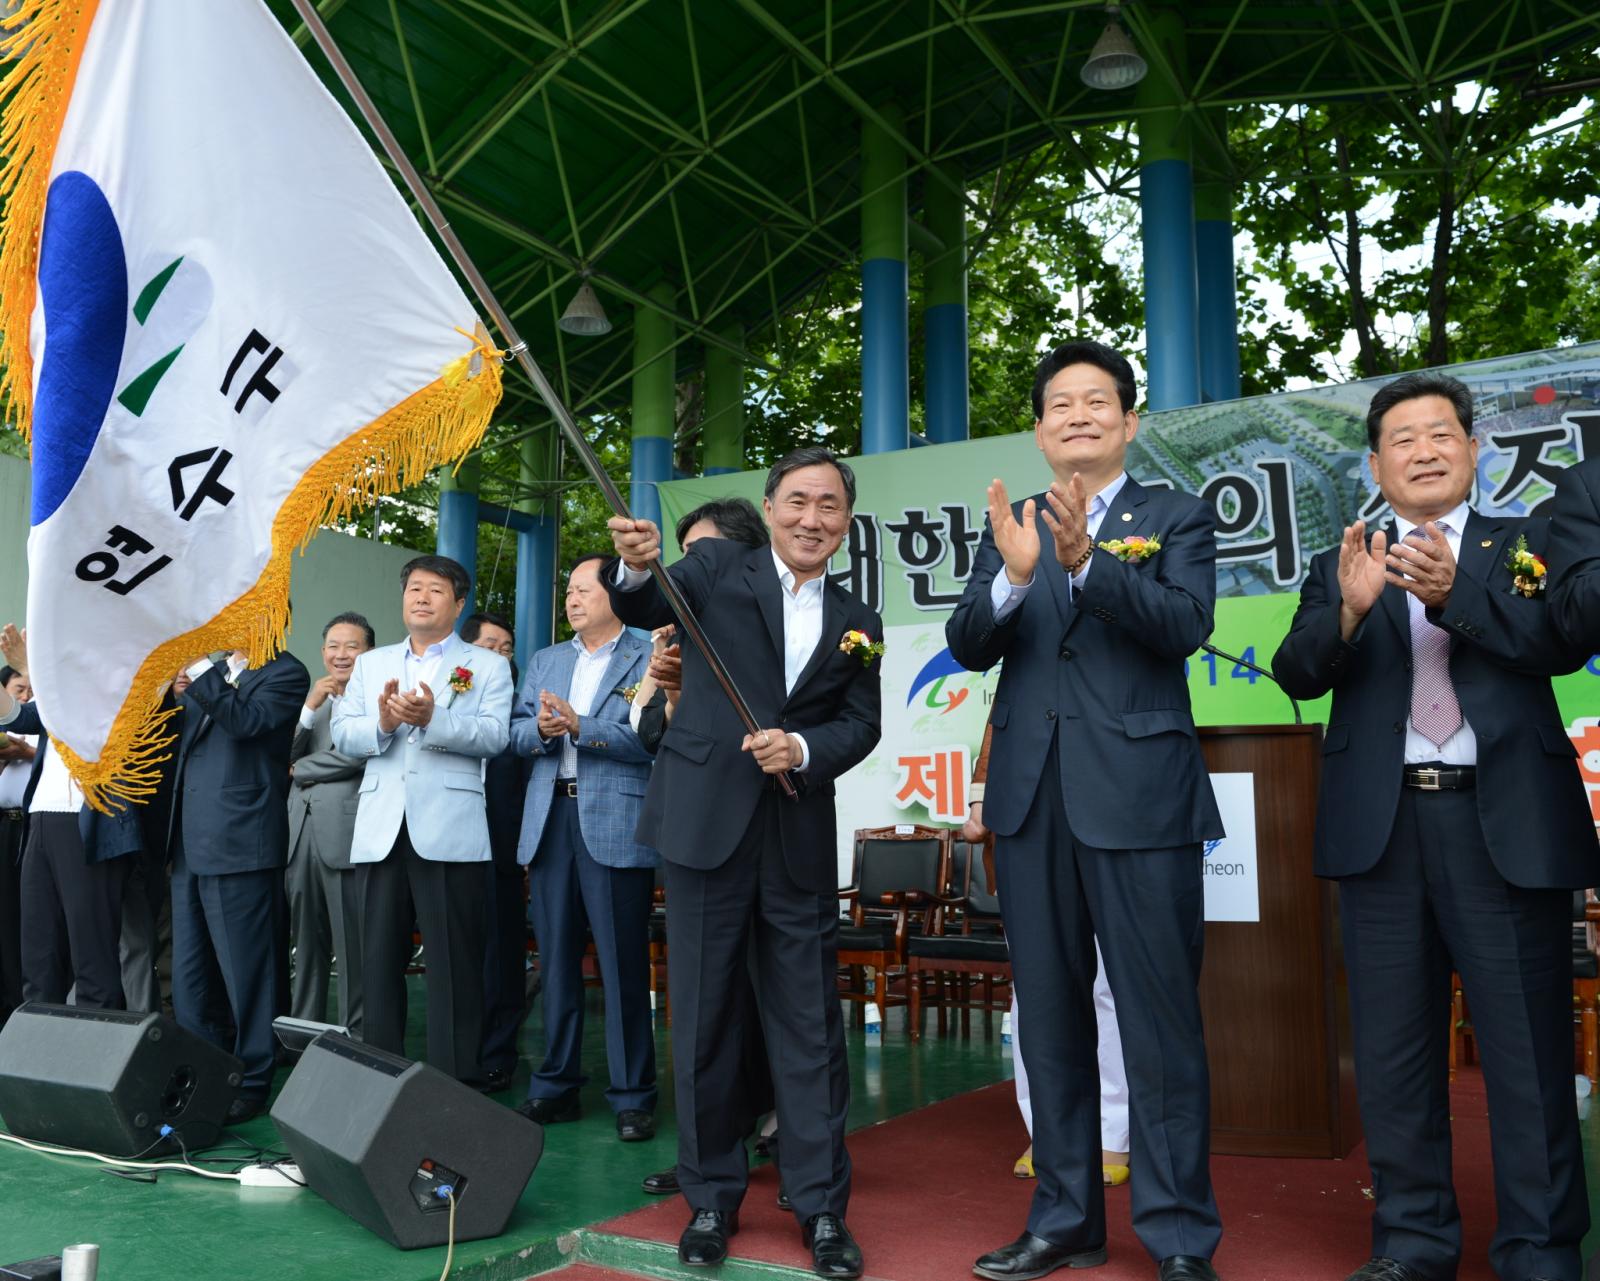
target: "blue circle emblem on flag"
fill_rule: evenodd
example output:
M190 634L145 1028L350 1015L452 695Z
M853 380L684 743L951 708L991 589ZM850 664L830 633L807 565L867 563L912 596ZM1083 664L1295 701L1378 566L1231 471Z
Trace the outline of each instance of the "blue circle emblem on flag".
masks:
M125 341L128 311L128 282L126 260L120 231L108 200L91 177L71 170L52 181L44 214L38 276L45 321L46 343L32 418L32 525L46 520L67 497L85 466L113 398Z

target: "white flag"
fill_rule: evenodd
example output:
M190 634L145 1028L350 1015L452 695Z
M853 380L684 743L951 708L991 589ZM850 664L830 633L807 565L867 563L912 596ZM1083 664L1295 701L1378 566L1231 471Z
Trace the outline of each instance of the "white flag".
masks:
M240 646L261 662L282 643L292 554L323 524L372 496L414 483L477 444L500 395L500 362L468 301L361 136L260 0L26 0L6 23L12 67L0 142L7 164L0 182L0 358L10 413L33 444L28 623L30 664L41 716L90 800L146 791L166 733L152 720L164 682L199 655Z

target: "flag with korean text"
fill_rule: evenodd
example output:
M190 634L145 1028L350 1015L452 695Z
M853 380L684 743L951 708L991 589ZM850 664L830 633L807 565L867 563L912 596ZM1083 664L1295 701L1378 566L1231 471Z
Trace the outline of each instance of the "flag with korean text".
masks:
M477 445L500 396L500 361L468 300L359 132L260 0L22 0L5 21L6 108L0 127L0 386L11 421L30 438L32 482L28 615L30 665L40 713L91 804L147 794L172 735L156 716L163 688L180 667L209 652L241 647L260 663L283 644L292 557L315 532L378 494L397 491Z

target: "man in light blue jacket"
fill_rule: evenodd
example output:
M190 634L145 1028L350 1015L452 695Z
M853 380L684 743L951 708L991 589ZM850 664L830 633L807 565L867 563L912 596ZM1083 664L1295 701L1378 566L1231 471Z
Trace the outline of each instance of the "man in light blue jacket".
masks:
M484 796L484 761L505 748L513 689L508 662L498 653L464 643L453 632L471 583L463 566L446 557L422 556L402 568L403 614L408 640L361 654L331 723L335 748L365 761L350 857L361 878L365 1040L379 1048L403 1054L406 1005L404 973L411 952L410 925L414 915L426 947L427 1061L463 1081L478 1082L483 1002L485 869L491 856Z
M518 1110L542 1124L578 1118L584 1004L582 961L587 933L593 935L604 988L609 1088L606 1093L622 1141L652 1139L657 1089L649 1000L648 923L659 855L634 837L653 759L629 723L629 699L643 677L651 645L621 627L597 578L602 556L580 559L569 576L565 611L575 637L534 654L511 720L513 750L533 757L518 854L530 866L530 912L542 959L546 1058L530 1080L529 1098Z

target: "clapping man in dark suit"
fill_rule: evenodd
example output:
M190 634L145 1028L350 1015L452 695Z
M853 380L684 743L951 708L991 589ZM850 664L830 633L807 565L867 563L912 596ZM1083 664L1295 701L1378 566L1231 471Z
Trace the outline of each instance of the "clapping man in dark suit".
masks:
M313 684L298 719L291 752L293 783L289 796L290 856L286 879L295 962L290 1011L294 1017L319 1022L327 1017L330 958L337 958L337 1020L355 1037L361 1037L363 1020L359 884L349 857L365 761L336 751L331 734L332 713L345 691L358 657L375 646L375 632L363 615L342 612L323 627L322 657L326 673Z
M174 1013L180 1025L230 1050L245 1064L241 1092L227 1114L230 1125L249 1119L265 1108L275 1064L272 1025L288 939L283 877L288 851L287 799L291 748L298 716L311 683L304 665L286 651L253 670L243 649L197 661L187 669L192 681L181 697L184 710L178 747L169 846L172 861ZM233 1034L224 1026L223 1009L231 1009Z
M996 1281L1021 1281L1064 1267L1090 1267L1106 1259L1095 1010L1096 938L1117 1003L1130 1094L1133 1222L1163 1281L1209 1281L1221 1229L1209 1176L1209 1081L1197 988L1203 945L1202 842L1223 832L1191 713L1183 662L1212 631L1215 584L1214 516L1208 504L1176 491L1143 487L1123 470L1126 451L1138 428L1132 370L1125 358L1099 343L1079 341L1060 345L1041 360L1034 383L1035 437L1055 478L1046 492L1014 505L998 479L988 489L989 521L960 602L946 626L951 653L970 671L1004 664L991 713L993 737L982 819L995 836L996 873L1020 1003L1029 1016L1022 1049L1032 1094L1036 1192L1023 1236L977 1260L976 1273Z
M1572 465L1560 479L1553 502L1549 551L1550 602L1549 607L1554 624L1566 640L1579 649L1600 653L1600 457Z
M483 1039L481 1053L482 1087L490 1093L509 1088L518 1062L517 1036L530 1007L526 964L528 940L526 870L517 858L530 761L509 747L484 763L485 804L492 858L486 881ZM464 642L499 654L511 664L512 680L516 682L514 629L509 619L492 612L476 612L463 620L459 635Z
M836 981L838 882L834 780L868 755L880 736L879 616L826 579L826 568L848 529L856 488L851 470L824 448L789 453L768 474L764 506L773 544L753 549L716 538L701 539L670 572L763 729L749 735L698 650L684 647L682 699L662 739L637 835L662 853L672 962L669 973L679 1133L678 1178L694 1215L680 1239L679 1258L688 1265L715 1265L725 1258L748 1180L743 1135L729 1105L740 1071L739 1013L753 934L759 1004L773 1058L777 1107L782 1123L779 1170L819 1276L859 1277L862 1255L844 1223L851 1173L844 1132L849 1089ZM630 625L654 628L673 620L664 598L645 570L660 553L660 535L654 523L613 518L610 524L622 565L604 575L618 617ZM778 776L790 778L798 798L785 797Z
M1501 1281L1578 1281L1589 1215L1572 1082L1570 892L1600 881L1600 858L1573 747L1556 709L1550 676L1576 669L1584 658L1551 627L1545 591L1529 557L1549 554L1544 519L1484 518L1468 506L1477 468L1470 391L1446 374L1406 374L1376 392L1367 415L1371 472L1395 519L1368 539L1360 521L1346 529L1340 545L1313 560L1289 635L1273 658L1274 673L1289 695L1305 701L1332 692L1317 820L1315 872L1338 880L1359 1095L1375 1192L1372 1255L1350 1281L1449 1281L1458 1271L1462 1227L1452 1185L1447 1040L1451 970L1459 971L1469 1001L1488 1094L1498 1219L1489 1257Z
M58 752L54 751L35 702L17 703L9 692L0 691L0 726L37 737L38 746L21 805L27 816L20 884L20 949L22 999L61 1005L73 991L75 1004L88 1008L125 1008L118 957L122 897L130 865L143 845L135 806L113 802L109 814L88 807ZM9 623L0 632L0 646L12 670L26 678L29 672L25 634Z

